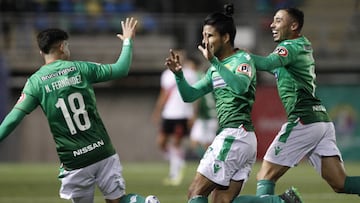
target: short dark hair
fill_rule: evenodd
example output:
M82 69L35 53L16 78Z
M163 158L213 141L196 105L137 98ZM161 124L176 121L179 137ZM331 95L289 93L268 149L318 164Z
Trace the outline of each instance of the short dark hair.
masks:
M69 37L67 33L67 32L57 28L52 28L41 31L37 36L37 41L39 48L43 53L48 54L53 46L60 42L61 42L68 39Z
M228 33L230 37L230 42L233 47L236 33L236 28L232 16L234 12L234 8L233 4L227 4L225 5L224 6L224 12L216 12L211 14L206 17L204 21L204 25L210 25L215 27L215 28L222 36Z
M300 9L296 8L286 8L281 10L285 10L291 17L292 18L298 23L298 27L297 31L300 32L301 32L304 22L304 14Z

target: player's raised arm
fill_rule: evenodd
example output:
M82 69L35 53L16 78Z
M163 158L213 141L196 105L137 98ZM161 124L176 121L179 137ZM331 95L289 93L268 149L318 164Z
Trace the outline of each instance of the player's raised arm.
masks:
M180 56L177 54L172 50L170 50L170 54L169 57L167 57L165 61L165 65L174 73L176 81L177 86L180 94L184 102L192 102L211 91L206 83L207 82L198 82L193 86L192 86L187 82L182 70L182 65L180 60Z
M135 37L136 27L138 21L131 17L132 18L126 18L126 20L121 22L122 29L123 33L121 34L117 34L117 37L123 40L123 45L121 53L116 63L112 64L111 63L112 69L112 79L122 77L127 75L129 71L132 59L132 48L133 38Z
M182 67L180 59L180 56L177 54L171 49L170 50L170 55L165 60L165 65L176 75L181 74L182 72Z
M132 17L130 18L126 18L125 22L123 21L121 21L121 23L123 34L116 34L118 35L116 36L125 41L126 39L130 39L135 37L136 27L138 21Z

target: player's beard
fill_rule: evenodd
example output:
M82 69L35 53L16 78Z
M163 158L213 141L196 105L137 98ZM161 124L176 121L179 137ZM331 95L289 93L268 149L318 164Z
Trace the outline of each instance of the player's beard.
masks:
M222 58L223 52L223 47L221 44L216 50L215 48L209 49L213 51L215 57L216 56L218 58Z

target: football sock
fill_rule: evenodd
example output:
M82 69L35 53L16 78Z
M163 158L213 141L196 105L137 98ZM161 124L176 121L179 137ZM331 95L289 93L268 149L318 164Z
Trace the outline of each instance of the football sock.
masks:
M360 195L360 176L347 176L345 180L344 187L344 192L348 194L356 194Z
M181 174L185 163L184 158L184 156L182 150L179 148L172 147L169 149L170 161L170 170L169 175L170 179L172 179L181 178L182 174Z
M208 198L203 196L194 196L196 197L192 197L188 202L189 203L208 203Z
M286 202L284 200L279 197L281 196L275 195L270 195L261 197L259 196L241 195L237 197L231 202L234 203L282 203Z
M135 194L128 194L123 196L122 196L119 202L120 203L143 203L145 202L145 198L139 195Z
M259 180L257 183L256 197L257 196L270 195L274 195L275 193L275 182L268 180Z

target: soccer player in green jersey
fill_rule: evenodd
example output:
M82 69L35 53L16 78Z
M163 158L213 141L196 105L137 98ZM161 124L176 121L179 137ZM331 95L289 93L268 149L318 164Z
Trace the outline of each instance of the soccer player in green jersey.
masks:
M270 71L275 74L277 81L277 86L279 94L287 114L288 120L282 127L265 154L261 168L257 175L257 196L263 196L274 194L275 186L276 181L285 174L288 169L297 165L304 157L308 158L310 162L321 176L332 188L336 193L360 194L360 176L355 176L351 177L346 174L340 152L336 144L336 139L334 126L325 108L315 93L316 88L315 81L315 62L313 56L313 50L310 41L300 33L304 22L304 16L303 12L295 8L285 8L277 11L274 17L272 24L270 25L274 40L278 44L274 52L265 57L254 55L252 57L258 70Z
M45 61L44 65L28 79L23 89L21 96L16 104L0 125L0 142L11 133L27 114L31 113L36 107L40 105L47 118L56 146L57 153L61 163L59 178L61 181L60 198L71 199L73 203L94 203L94 194L95 184L99 187L107 203L144 202L145 198L134 194L125 195L125 183L122 173L122 167L118 156L97 110L95 96L92 84L127 76L132 58L132 42L136 29L137 21L132 18L127 18L121 22L123 34L116 35L123 41L122 51L117 61L112 64L101 64L77 61L70 61L70 53L67 33L59 29L46 29L37 35L38 46Z
M256 72L253 61L248 53L234 49L234 41L236 30L232 16L233 12L233 5L225 5L225 13L219 12L211 14L205 19L203 29L203 46L198 47L205 58L209 61L211 65L208 69L206 75L199 81L193 85L189 85L182 72L182 67L178 56L174 52L170 51L170 55L166 60L165 64L174 73L180 93L184 101L188 102L192 102L208 93L213 92L215 96L217 114L219 125L219 129L216 137L201 160L193 181L190 186L188 195L189 203L198 203L208 202L208 196L212 192L213 202L217 203L222 202L231 202L240 192L243 185L248 178L252 167L256 160L256 154L257 142L250 114L255 97L256 76ZM281 196L273 196L272 198L282 202Z

